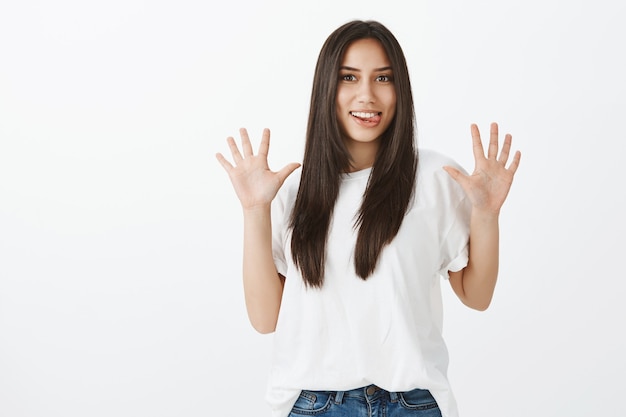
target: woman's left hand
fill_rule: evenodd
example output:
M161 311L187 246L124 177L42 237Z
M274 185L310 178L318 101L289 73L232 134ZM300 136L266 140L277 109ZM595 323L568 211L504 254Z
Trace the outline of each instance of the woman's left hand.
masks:
M498 152L499 148L498 127L497 123L492 123L490 129L490 140L486 158L477 124L471 124L471 131L475 163L474 172L470 175L466 175L455 168L449 166L443 167L453 179L458 182L468 196L475 210L479 210L489 213L498 214L507 196L520 161L521 155L520 151L516 151L508 168L506 167L511 147L512 138L511 134L506 134L499 157Z

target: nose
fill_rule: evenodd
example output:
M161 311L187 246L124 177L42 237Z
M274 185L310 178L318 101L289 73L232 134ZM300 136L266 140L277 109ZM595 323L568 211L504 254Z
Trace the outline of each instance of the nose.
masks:
M371 81L366 80L362 80L359 84L357 91L357 101L360 103L372 103L375 101L373 87Z

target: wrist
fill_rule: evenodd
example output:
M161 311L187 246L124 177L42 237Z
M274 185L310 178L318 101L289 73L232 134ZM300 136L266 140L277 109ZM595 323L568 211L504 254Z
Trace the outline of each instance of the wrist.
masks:
M483 209L474 207L471 213L472 219L477 220L483 222L497 222L499 218L499 210L494 211L494 210Z
M271 209L271 204L259 204L247 207L242 207L242 210L244 217L253 217L264 216L270 213Z

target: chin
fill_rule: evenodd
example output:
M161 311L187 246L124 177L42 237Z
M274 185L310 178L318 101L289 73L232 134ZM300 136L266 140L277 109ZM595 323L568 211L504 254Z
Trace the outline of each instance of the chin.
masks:
M369 133L371 134L367 134L355 135L351 136L352 140L357 142L364 143L371 143L376 141L381 137L382 133L378 134L373 134Z

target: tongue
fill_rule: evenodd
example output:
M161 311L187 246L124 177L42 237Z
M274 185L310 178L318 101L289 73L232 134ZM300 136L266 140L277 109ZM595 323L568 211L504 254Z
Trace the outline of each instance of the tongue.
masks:
M369 118L358 118L366 122L371 122L369 123L378 122L381 120L381 116L380 115L376 115L376 116Z

